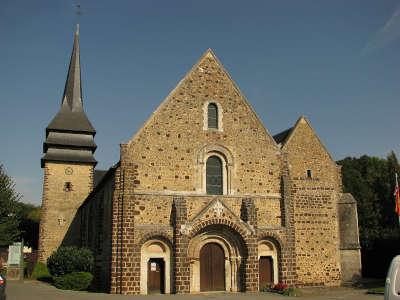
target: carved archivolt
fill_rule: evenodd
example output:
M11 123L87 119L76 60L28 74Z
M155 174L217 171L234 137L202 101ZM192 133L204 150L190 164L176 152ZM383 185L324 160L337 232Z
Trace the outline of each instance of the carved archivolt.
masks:
M182 234L191 236L195 234L200 230L208 225L217 224L225 225L233 229L238 232L243 236L254 234L255 232L254 228L249 224L245 222L230 209L222 200L218 199L214 199L204 208L190 221L185 224L182 224L180 230Z

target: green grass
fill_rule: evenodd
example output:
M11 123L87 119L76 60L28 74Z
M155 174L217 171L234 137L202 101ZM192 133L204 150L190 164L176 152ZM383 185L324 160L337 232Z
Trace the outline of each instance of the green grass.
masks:
M386 288L382 287L378 287L376 288L372 288L367 291L368 294L382 294L383 296L384 292L384 289Z

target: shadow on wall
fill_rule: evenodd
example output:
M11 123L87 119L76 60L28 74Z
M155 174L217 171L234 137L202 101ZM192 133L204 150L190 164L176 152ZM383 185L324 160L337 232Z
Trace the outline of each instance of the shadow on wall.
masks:
M112 227L111 223L112 219L112 201L114 189L115 177L115 168L111 168L100 182L89 195L78 210L73 219L60 246L69 246L74 245L80 247L85 247L91 250L95 259L95 263L93 273L94 277L90 288L92 291L105 292L110 292L111 276L111 243Z

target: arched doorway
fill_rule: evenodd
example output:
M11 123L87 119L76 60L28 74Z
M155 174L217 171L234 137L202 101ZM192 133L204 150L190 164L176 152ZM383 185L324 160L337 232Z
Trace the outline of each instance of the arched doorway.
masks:
M194 293L202 291L206 291L219 290L231 292L237 292L243 290L243 276L244 266L247 255L247 250L243 238L239 233L228 226L220 224L216 224L207 226L199 231L191 238L188 248L188 254L190 261L190 292ZM205 278L207 272L215 274L216 278Z
M274 284L278 283L278 251L275 243L269 240L263 240L258 243L259 272L259 289L261 290L266 287L269 287Z
M216 243L207 243L201 248L200 255L200 291L225 291L225 258L224 251L220 245Z
M141 265L140 280L140 294L149 294L158 293L156 294L170 293L171 287L171 253L170 246L162 240L150 240L143 244L141 248L141 260L140 267Z

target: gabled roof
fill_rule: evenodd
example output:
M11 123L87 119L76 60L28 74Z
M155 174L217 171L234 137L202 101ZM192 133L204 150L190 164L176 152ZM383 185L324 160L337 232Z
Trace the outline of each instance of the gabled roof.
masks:
M65 86L60 110L47 127L46 132L53 130L68 131L85 132L95 134L95 130L86 115L83 108L82 99L81 77L80 66L79 34L79 24L74 36L74 42Z
M297 120L295 124L287 134L281 146L282 149L285 149L294 135L295 135L297 130L300 126L302 124L306 124L308 127L312 132L321 146L325 151L331 160L332 161L336 164L335 160L334 160L329 152L313 128L308 120L305 116L300 116L298 120ZM283 133L284 132L280 133L283 134Z
M131 138L128 142L129 144L136 139L140 134L151 122L155 117L166 105L170 100L175 92L180 89L185 80L189 78L195 71L204 60L209 58L213 60L227 77L230 82L248 108L254 115L256 119L260 124L267 137L271 140L273 146L278 148L272 136L267 129L245 96L241 91L238 86L224 67L223 65L213 52L209 47L200 58L184 76L175 87L167 96L142 126Z
M274 139L279 146L279 144L283 144L287 141L286 140L290 134L294 127L290 127L290 128L283 131L273 136Z

